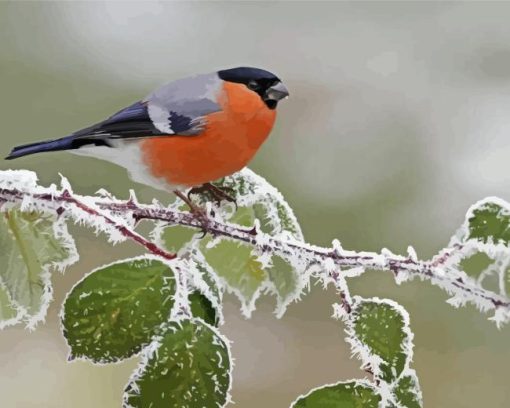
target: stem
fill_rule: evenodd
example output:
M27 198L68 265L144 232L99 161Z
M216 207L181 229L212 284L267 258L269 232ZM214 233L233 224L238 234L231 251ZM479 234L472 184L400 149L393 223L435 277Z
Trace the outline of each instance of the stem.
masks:
M65 190L57 194L45 193L36 193L24 192L14 189L0 189L0 201L3 203L8 202L20 204L24 198L30 197L43 202L54 205L53 210L60 216L64 210L61 206L63 204L70 204L84 212L94 217L103 219L105 223L117 230L125 237L133 240L144 247L150 252L168 260L176 259L176 254L171 253L166 251L136 232L105 214L88 205L79 198L82 196L72 194Z
M116 229L125 237L132 239L139 244L146 248L149 252L162 257L168 260L176 259L176 254L170 253L162 249L152 242L148 240L141 235L125 226L117 222L108 216L87 205L68 193L64 192L62 198L68 203L74 204L78 208L90 215L101 218L109 225Z
M93 216L102 218L107 223L121 232L123 236L133 239L152 253L167 259L175 259L176 255L167 252L114 219L116 215L126 219L130 217L138 221L144 219L162 221L172 225L180 225L202 229L214 236L222 236L252 245L260 251L292 257L297 257L307 265L328 260L333 262L340 270L345 269L360 268L378 270L390 270L397 275L403 273L429 280L433 283L470 301L477 301L487 308L504 308L510 315L510 301L505 297L482 288L475 283L448 270L448 260L463 248L459 245L444 249L437 256L427 261L419 260L412 256L404 257L384 251L380 253L347 251L341 248L325 248L292 239L276 238L263 233L255 228L247 229L210 218L206 224L190 213L161 207L156 205L137 204L133 199L126 202L113 199L86 197L71 195L67 192L52 192L34 193L12 189L0 189L0 201L19 204L27 197L43 203L45 208L59 212L62 204L69 203ZM113 218L83 203L94 199L94 206L110 213Z

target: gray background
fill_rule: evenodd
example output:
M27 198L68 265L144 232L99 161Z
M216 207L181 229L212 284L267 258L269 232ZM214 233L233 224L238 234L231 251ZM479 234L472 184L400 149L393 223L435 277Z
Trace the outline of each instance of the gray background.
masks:
M348 249L404 251L412 243L422 258L431 256L446 243L462 221L467 206L486 195L497 195L510 201L510 31L508 3L306 3L0 3L1 154L5 155L13 145L63 135L100 119L143 96L160 83L183 76L244 64L264 67L280 74L291 91L291 98L280 105L277 126L251 166L281 190L295 210L309 242L327 245L336 237ZM238 407L285 407L299 394L321 383L363 376L357 360L350 360L340 323L330 319L335 294L316 288L301 302L291 306L284 318L276 321L272 313L274 299L262 299L252 320L242 319L236 301L228 297L226 333L232 340L236 362L233 395ZM427 407L509 407L507 366L510 361L510 329L499 330L471 307L457 311L445 303L446 295L428 284L415 282L397 288L388 272L371 273L351 283L354 293L392 297L408 308L415 337L415 367L419 374ZM0 332L0 400L3 407L116 407L135 360L120 365L99 367L82 362L66 364L66 347L56 317L64 294L86 271L110 260L140 252L132 243L111 248L87 230L74 228L83 260L63 276L55 276L56 297L46 323L32 333L16 327ZM0 164L1 168L25 168L37 170L43 183L56 181L60 171L70 179L76 191L89 194L103 186L124 198L132 185L122 168L58 152ZM142 186L135 186L143 200L166 196Z

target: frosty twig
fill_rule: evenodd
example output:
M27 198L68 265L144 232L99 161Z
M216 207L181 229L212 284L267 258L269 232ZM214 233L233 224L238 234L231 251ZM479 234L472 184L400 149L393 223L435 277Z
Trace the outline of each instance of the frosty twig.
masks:
M301 264L304 271L315 265L321 267L341 270L337 277L343 279L349 276L349 271L356 270L362 272L367 269L378 270L392 270L399 282L418 277L444 289L456 299L458 304L469 302L476 304L482 311L496 310L496 320L506 320L510 314L510 301L505 297L483 288L473 280L465 278L447 262L461 249L458 245L444 249L435 257L430 260L419 260L411 247L407 256L396 255L387 250L377 252L360 252L345 250L337 242L330 248L316 246L288 237L273 237L264 233L257 227L245 228L210 217L206 227L209 234L247 243L260 253L271 253L294 259L293 264ZM0 199L5 203L22 205L30 201L38 208L55 211L60 214L63 208L71 213L64 216L76 217L71 207L74 207L94 218L99 218L124 237L135 240L150 252L166 259L174 259L176 255L165 251L136 232L128 226L130 221L149 220L162 221L169 224L200 228L204 226L192 214L156 205L139 204L135 200L123 201L112 198L103 198L76 195L65 190L47 189L38 186L34 191L12 188L0 188Z

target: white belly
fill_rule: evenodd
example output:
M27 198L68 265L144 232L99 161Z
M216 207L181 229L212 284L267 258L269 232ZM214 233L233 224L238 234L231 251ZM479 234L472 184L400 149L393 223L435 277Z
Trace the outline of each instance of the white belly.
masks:
M147 185L154 188L165 191L171 191L182 187L170 184L163 178L153 176L143 161L140 146L140 142L136 141L116 141L116 147L98 146L91 145L82 147L78 149L70 150L72 153L83 156L92 157L107 161L113 163L126 169L131 179L136 182Z

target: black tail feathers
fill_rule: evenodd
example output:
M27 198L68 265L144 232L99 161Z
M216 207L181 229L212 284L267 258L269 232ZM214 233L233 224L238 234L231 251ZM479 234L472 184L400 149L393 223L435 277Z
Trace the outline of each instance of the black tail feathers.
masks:
M45 141L23 145L14 148L11 152L5 159L10 160L15 159L20 157L37 153L77 149L85 145L106 146L111 147L111 146L107 139L100 138L96 136L86 137L79 137L76 135L72 135L66 137L54 140Z
M11 152L6 158L8 160L16 159L17 158L28 155L43 152L62 150L72 148L72 141L67 138L64 138L56 140L45 141L23 145L14 148Z

